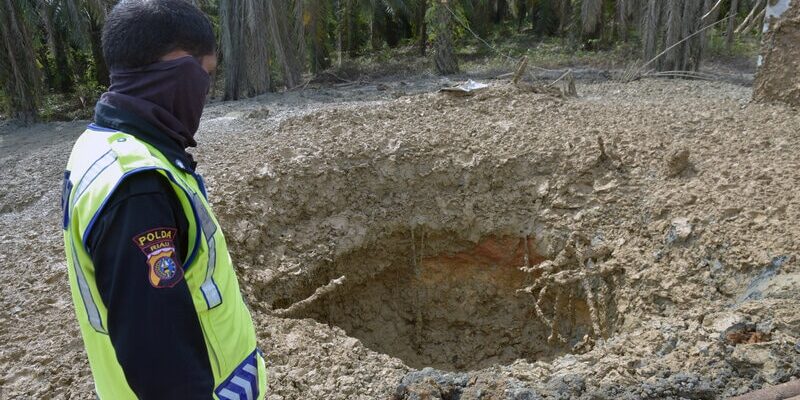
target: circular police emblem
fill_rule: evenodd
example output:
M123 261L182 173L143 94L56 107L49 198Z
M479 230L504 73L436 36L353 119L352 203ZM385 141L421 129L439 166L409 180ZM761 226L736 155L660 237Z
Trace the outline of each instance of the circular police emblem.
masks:
M170 257L163 257L158 260L154 266L154 270L157 276L162 280L168 280L174 277L176 273L177 266L174 260Z

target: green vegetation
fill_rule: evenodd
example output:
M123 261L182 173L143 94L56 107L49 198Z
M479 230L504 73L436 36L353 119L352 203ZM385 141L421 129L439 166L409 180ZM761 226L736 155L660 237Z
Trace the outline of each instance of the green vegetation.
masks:
M765 4L758 0L279 0L193 0L210 16L219 36L221 66L215 92L227 100L253 96L269 91L302 87L311 78L374 62L401 70L403 63L436 68L442 74L457 72L460 64L507 65L511 59L527 55L532 65L547 67L559 65L596 64L617 67L631 59L649 60L670 47L649 69L696 71L707 54L730 55L752 52L758 41L751 36L759 31L760 22L752 19ZM100 37L104 18L115 0L0 0L0 115L27 121L91 117L94 102L108 85L108 72L101 56ZM735 40L732 33L741 22L746 27L737 34L744 40Z

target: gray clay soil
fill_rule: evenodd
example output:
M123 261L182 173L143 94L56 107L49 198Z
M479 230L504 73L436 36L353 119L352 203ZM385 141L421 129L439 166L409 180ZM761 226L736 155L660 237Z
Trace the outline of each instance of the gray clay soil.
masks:
M750 103L751 89L726 83L646 80L626 84L607 82L578 85L579 98L562 98L493 81L490 88L467 98L431 92L437 81L425 85L388 82L378 90L369 86L273 95L244 102L211 104L204 117L195 154L210 189L211 201L223 224L269 367L269 399L715 399L786 381L800 374L800 269L798 265L800 202L797 192L800 181L800 113L786 106ZM2 127L0 138L0 300L0 398L92 398L92 382L69 296L60 228L60 184L69 149L87 122Z

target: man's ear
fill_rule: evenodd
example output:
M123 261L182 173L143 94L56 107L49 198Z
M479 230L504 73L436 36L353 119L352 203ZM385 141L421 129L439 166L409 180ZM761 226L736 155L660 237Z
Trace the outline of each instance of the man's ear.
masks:
M218 62L216 54L211 54L203 56L199 59L201 65L206 71L210 75L216 71Z

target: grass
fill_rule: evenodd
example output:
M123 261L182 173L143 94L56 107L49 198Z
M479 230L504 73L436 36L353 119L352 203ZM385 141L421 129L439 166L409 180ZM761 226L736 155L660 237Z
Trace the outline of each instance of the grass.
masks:
M637 44L630 42L625 43L621 42L613 46L596 50L585 50L581 48L572 48L567 38L545 37L540 38L524 34L517 34L491 42L493 50L476 40L458 52L468 70L474 60L481 64L494 63L508 64L512 61L508 58L517 60L524 56L528 57L529 65L551 69L579 66L583 66L608 69L619 68L636 59L639 55Z
M55 121L67 121L85 119L91 119L94 113L94 107L96 102L105 90L101 85L85 84L77 85L75 92L70 94L49 93L44 96L40 112L40 117L44 122Z
M715 33L710 37L709 48L709 58L716 59L754 58L760 52L760 36L747 35L738 37L734 40L730 52L726 47L726 39L721 35Z

